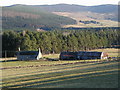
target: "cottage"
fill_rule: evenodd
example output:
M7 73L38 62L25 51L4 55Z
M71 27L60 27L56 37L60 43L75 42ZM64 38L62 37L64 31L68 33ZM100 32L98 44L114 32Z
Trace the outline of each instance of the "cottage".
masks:
M104 52L90 52L84 51L81 51L77 52L61 52L60 56L60 60L82 60L95 59L107 59L108 58L108 54Z
M38 59L42 58L42 55L39 48L39 51L19 51L17 54L17 59L20 60L40 60Z

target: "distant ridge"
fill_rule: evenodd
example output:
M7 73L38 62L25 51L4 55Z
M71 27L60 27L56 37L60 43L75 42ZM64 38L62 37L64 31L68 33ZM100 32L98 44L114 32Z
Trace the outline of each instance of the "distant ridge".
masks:
M52 5L35 5L36 7L40 7L49 11L55 12L53 11L61 12L59 11L66 12L64 11L69 12L74 12L89 11L93 12L106 13L117 12L118 10L118 5L107 4L94 6L87 6L72 4L56 4Z
M109 4L94 6L87 6L71 4L63 4L45 5L30 5L14 4L16 5L6 6L2 7L3 13L2 17L3 25L3 30L6 29L32 29L30 30L43 29L41 28L48 30L52 30L48 28L62 28L67 25L69 25L66 27L72 27L72 25L80 25L78 26L84 25L81 27L95 27L93 26L102 27L114 27L118 26L116 24L118 20L118 5L113 5ZM91 24L80 23L79 21L82 19L83 22L97 22L97 24L89 23ZM107 23L108 22L110 23Z

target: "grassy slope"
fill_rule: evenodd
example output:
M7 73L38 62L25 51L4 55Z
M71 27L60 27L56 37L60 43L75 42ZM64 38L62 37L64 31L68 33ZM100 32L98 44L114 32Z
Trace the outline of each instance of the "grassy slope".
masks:
M77 24L73 25L64 25L64 27L118 27L118 22L116 21L108 20L104 18L108 17L108 14L104 14L89 12L52 12L58 15L65 16L75 19L77 22ZM79 22L80 20L85 21L90 21L91 20L99 22L99 24L91 24L93 23L88 24L84 24Z
M60 87L69 88L118 88L118 67L119 61L102 62L94 63L76 63L77 62L82 62L80 61L13 61L9 62L2 62L2 66L5 67L12 67L19 66L23 67L24 66L33 65L34 67L17 68L13 68L7 69L2 70L2 77L3 81L2 83L3 87L16 88L38 88L62 88ZM100 49L96 51L105 51L110 52L112 56L113 54L118 52L118 49ZM38 66L41 65L46 65L61 64L65 64L67 63L75 63L77 64L72 64L63 65L51 66ZM58 54L53 56L55 57L53 58L58 58ZM48 56L44 56L50 58L54 55L50 55ZM95 51L97 50L93 50Z
M69 88L117 88L118 86L118 62L117 62L113 61L115 62L97 63L77 64L71 65L55 66L47 67L49 66L41 67L32 68L16 69L9 69L3 70L3 87L16 88L52 88L62 88L60 87Z

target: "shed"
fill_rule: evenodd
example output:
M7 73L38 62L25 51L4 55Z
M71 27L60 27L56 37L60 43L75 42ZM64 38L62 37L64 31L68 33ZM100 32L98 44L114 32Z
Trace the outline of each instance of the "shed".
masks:
M83 51L80 51L76 52L61 52L60 55L60 60L82 60L95 59L107 59L108 58L108 54L104 52L93 52Z
M38 59L42 58L42 55L39 48L39 51L19 51L17 54L17 59L20 60L40 60Z

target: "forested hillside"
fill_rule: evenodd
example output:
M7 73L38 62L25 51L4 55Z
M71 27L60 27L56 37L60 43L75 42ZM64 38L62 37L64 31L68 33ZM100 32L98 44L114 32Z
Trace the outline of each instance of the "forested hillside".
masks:
M13 54L10 52L14 51L12 52L18 51L19 46L23 52L23 50L38 50L39 46L41 49L42 53L60 53L62 51L72 51L87 50L100 48L111 47L111 45L120 45L119 36L119 30L112 30L110 29L106 30L101 29L101 30L66 30L58 30L43 32L39 32L25 31L21 32L7 31L3 32L2 37L2 50L4 54L4 51L8 51L9 55Z
M10 29L19 30L23 30L27 29L31 30L35 30L39 28L45 28L47 31L47 28L57 28L63 26L61 25L76 24L76 21L68 17L60 16L54 14L50 12L43 10L40 8L35 7L27 5L14 5L12 6L6 7L2 7L2 26L3 30L7 30L5 29L10 30Z

